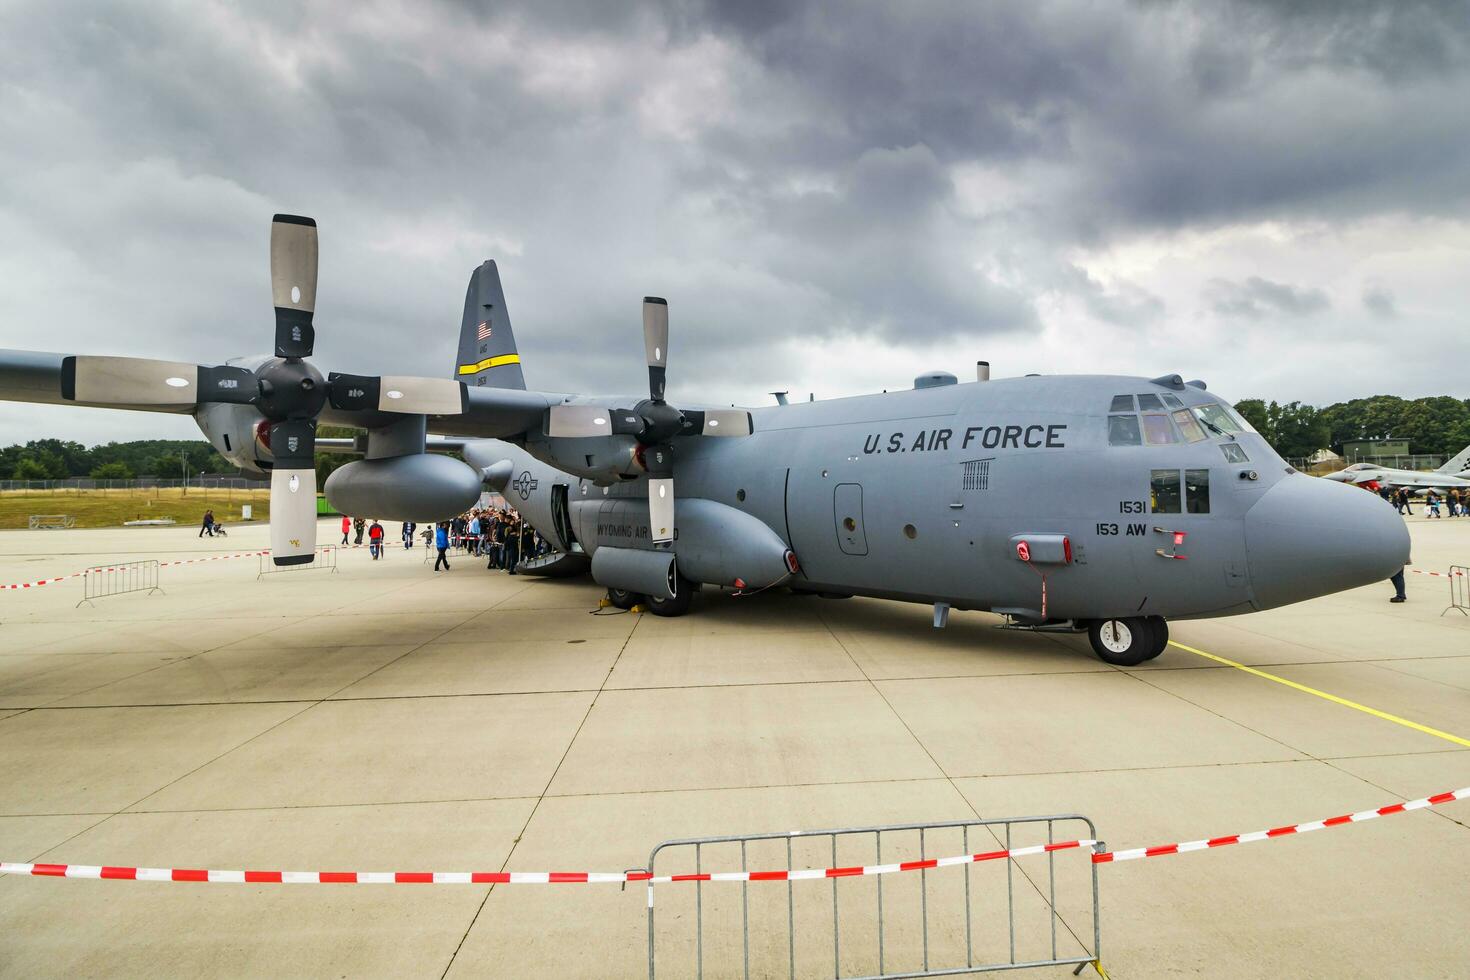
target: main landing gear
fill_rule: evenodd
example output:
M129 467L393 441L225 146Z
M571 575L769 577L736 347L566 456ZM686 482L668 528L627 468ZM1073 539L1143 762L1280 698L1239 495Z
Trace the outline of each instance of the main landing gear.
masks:
M679 576L676 594L673 598L654 597L620 589L608 589L608 600L616 608L627 610L637 605L641 605L651 613L662 617L673 617L683 615L690 609L694 596L701 588L700 584Z
M1163 617L1151 616L1096 620L1088 623L1088 636L1095 653L1103 661L1116 666L1135 666L1159 656L1167 646L1169 638L1168 624Z

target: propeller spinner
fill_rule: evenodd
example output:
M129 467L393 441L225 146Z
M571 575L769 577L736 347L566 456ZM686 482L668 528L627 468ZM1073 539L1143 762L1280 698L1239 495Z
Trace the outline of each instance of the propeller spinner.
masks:
M688 436L739 437L752 433L750 413L736 409L681 410L665 402L669 331L668 307L665 298L645 297L643 301L644 344L649 375L650 397L629 409L607 409L593 406L561 405L549 409L546 431L550 437L582 438L615 435L632 435L639 445L635 456L649 475L650 534L655 544L673 541L674 515L673 447L671 439Z
M214 403L254 405L269 424L267 441L274 459L271 477L271 540L273 560L278 566L311 562L315 548L316 509L315 436L318 416L326 405L345 412L439 415L462 414L466 402L464 385L455 380L398 376L322 375L304 359L313 353L315 334L313 321L317 290L318 244L316 221L308 217L280 214L273 217L270 250L272 296L275 309L275 355L254 370L230 365L211 366L138 358L79 355L63 359L60 390L64 399L113 407L192 407Z

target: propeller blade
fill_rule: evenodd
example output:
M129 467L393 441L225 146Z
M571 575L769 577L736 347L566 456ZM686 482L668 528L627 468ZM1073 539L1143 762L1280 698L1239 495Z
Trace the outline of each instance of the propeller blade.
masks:
M670 542L674 540L675 505L674 500L674 482L672 478L651 478L648 482L648 491L651 541L655 544Z
M270 523L272 558L277 566L309 563L314 557L316 521L316 475L313 460L316 424L315 420L292 420L271 425L268 439L275 460L271 476Z
M737 437L750 435L752 431L751 417L748 411L733 409L714 409L701 411L687 411L682 414L697 428L697 432L688 433L716 437Z
M272 470L270 500L270 533L273 563L279 566L303 564L313 561L317 518L316 503L316 474L314 468L284 469L278 466Z
M557 405L549 408L546 425L546 434L551 437L566 437L571 438L604 436L610 434L612 430L610 413L607 409L591 406Z
M663 402L665 393L669 329L667 303L665 299L654 297L645 297L643 301L643 316L645 347L650 379L650 397L655 402Z
M312 218L278 213L273 217L270 251L272 289L276 318L275 354L279 357L302 358L311 356L314 344L314 329L312 323L317 287L318 259L318 242L316 222Z
M463 414L467 397L465 385L455 380L406 376L363 376L332 372L328 377L328 398L334 409L354 411L378 411L402 414L417 414L443 416Z
M61 395L67 400L118 405L162 406L190 406L200 400L200 367L190 363L123 357L81 355L62 358Z

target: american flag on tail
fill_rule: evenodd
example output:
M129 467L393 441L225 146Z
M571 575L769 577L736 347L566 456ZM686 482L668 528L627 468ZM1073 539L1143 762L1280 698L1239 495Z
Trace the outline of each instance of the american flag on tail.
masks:
M482 321L478 324L477 331L477 338L480 342L492 338L492 328L489 321Z

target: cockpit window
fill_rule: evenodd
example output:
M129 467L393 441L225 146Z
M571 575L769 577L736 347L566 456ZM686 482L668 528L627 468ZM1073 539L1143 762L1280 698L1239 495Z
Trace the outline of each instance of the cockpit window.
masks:
M1232 442L1221 443L1220 447L1227 461L1231 463L1249 463L1249 458L1245 451L1239 444Z
M1138 394L1139 407L1141 411L1162 411L1164 407L1158 396L1150 393Z
M1147 445L1164 445L1176 443L1178 439L1167 415L1146 414L1142 416L1143 431Z
M1207 437L1203 429L1189 410L1180 410L1172 413L1172 417L1186 440L1191 443L1205 440Z
M1163 393L1161 396L1165 404L1170 408L1181 409L1185 407L1182 401L1176 395L1169 393Z
M1141 445L1141 435L1137 416L1131 415L1110 415L1109 420L1109 446L1136 446Z
M1133 395L1114 395L1113 397L1109 411L1114 413L1123 412L1132 412L1137 411L1134 404Z
M1236 433L1244 431L1248 431L1237 417L1223 406L1215 403L1210 403L1196 406L1194 410L1207 428L1226 433Z

